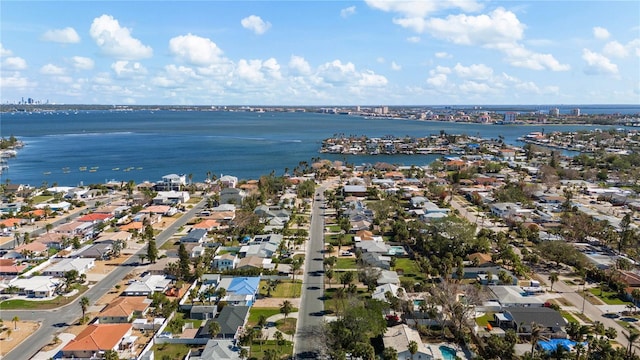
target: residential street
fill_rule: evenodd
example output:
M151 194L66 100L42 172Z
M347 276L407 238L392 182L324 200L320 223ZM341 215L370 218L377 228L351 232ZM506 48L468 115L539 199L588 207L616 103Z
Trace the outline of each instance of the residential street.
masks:
M78 304L80 296L75 301L63 307L51 310L27 311L20 310L12 311L2 311L1 316L5 321L17 315L22 320L41 321L41 328L6 355L2 360L21 360L30 358L34 355L44 346L50 342L56 333L63 332L66 327L77 320L81 314L81 310ZM137 255L146 251L145 246L118 267L114 268L105 278L86 291L83 295L89 298L91 304L93 304L109 291L121 280L134 269L139 259ZM157 248L160 248L179 228L187 223L189 219L200 211L207 202L203 200L183 215L156 237Z
M324 271L323 267L324 225L324 187L320 187L316 191L313 203L310 230L310 239L307 244L304 269L302 295L294 345L294 353L297 359L309 358L314 359L320 357L318 351L321 347L319 342L322 341L319 331L323 322L324 306L322 299L324 291Z

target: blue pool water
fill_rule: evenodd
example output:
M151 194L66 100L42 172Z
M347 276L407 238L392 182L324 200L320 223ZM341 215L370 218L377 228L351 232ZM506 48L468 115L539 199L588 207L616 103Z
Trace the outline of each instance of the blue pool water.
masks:
M403 246L390 246L389 253L389 255L406 255L406 252Z
M440 352L441 350L442 355L445 360L455 360L456 356L456 350L453 349L447 346L442 345L440 346L439 347Z
M416 299L417 300L413 300L414 306L419 306L423 304L424 302L424 300Z

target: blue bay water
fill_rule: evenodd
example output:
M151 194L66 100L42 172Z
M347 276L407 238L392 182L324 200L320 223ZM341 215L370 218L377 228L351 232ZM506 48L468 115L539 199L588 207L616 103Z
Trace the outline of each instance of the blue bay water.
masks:
M25 143L25 147L18 151L18 156L8 161L9 168L1 176L3 181L39 186L44 182L70 186L79 184L101 183L111 180L157 181L164 175L172 173L193 174L194 181L203 181L208 171L219 176L223 174L250 180L273 171L277 175L283 174L286 167L291 170L301 162L310 162L313 157L347 161L354 164L384 162L408 165L425 165L436 159L437 155L392 155L361 156L318 153L322 140L337 134L377 136L425 136L443 131L453 134L463 134L492 138L503 137L507 143L516 144L519 137L533 131L570 131L582 129L608 128L601 126L567 125L512 125L508 126L384 119L369 119L353 116L312 113L279 113L168 111L91 111L75 113L28 113L2 114L0 125L0 137L14 135Z

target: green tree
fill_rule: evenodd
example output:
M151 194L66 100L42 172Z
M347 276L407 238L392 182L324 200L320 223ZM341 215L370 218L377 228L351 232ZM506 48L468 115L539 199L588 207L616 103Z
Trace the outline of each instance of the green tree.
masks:
M344 271L340 276L340 283L343 284L343 288L346 288L346 286L352 283L354 279L354 273L351 271Z
M84 323L85 317L86 312L90 303L89 298L85 296L84 296L80 299L79 303L81 307L82 313L82 323Z
M558 281L559 277L558 273L556 272L552 272L549 276L549 281L551 282L551 286L550 290L551 292L553 291L553 287L554 283Z
M17 330L17 322L21 321L20 320L20 319L17 315L12 318L12 322L14 322L14 330Z
M418 345L416 341L411 340L408 345L408 349L411 355L411 359L413 360L415 354L417 353L418 349Z
M184 280L188 279L190 276L190 263L189 258L190 258L189 254L186 249L184 243L181 243L178 250L179 264L179 268L180 278Z
M216 321L210 320L208 326L208 330L211 338L216 338L220 332L221 330L220 324Z
M104 360L119 360L119 358L118 354L115 350L111 349L110 349L104 352Z
M150 263L155 263L157 259L158 255L158 251L155 240L153 238L148 241L146 256Z
M383 360L398 360L398 357L397 350L391 347L386 347L383 351L382 356Z
M288 316L293 310L293 306L291 302L287 300L284 300L280 306L279 311L281 312L280 313L284 314L284 321L286 324L286 320Z

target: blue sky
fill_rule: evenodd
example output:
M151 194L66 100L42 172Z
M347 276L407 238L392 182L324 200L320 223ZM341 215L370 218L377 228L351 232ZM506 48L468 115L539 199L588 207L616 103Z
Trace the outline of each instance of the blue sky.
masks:
M432 0L414 1L368 0L364 1L126 1L41 1L3 1L0 5L0 102L15 102L24 97L53 103L251 105L433 105L456 104L640 104L640 1L514 1Z

